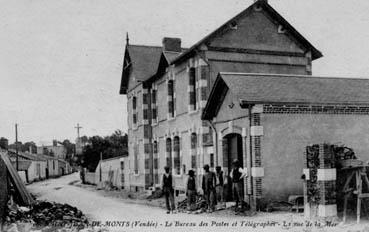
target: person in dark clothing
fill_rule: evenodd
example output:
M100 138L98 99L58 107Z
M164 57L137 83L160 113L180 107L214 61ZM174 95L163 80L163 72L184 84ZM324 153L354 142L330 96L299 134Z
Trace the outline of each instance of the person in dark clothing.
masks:
M194 172L193 170L189 170L188 174L187 187L186 195L187 197L187 212L190 213L196 209L196 181L195 177Z
M172 175L169 170L171 169L167 166L164 168L165 172L163 175L162 182L162 190L165 196L167 210L167 214L171 213L169 212L175 213L175 212L174 191L172 177Z
M218 207L216 208L220 209L224 209L225 207L224 197L223 193L224 185L224 178L223 171L222 171L220 166L217 166L216 168L216 172L215 176L216 178L215 185L216 195L216 199Z
M215 177L215 173L209 170L209 165L205 165L204 167L205 173L203 177L202 186L207 205L207 212L213 212L215 208L216 199L215 198L215 181L216 181Z
M239 160L235 159L232 164L233 167L231 172L230 175L230 176L232 180L232 190L234 194L234 197L236 201L235 211L238 212L238 209L240 203L241 205L241 211L243 210L244 198L243 191L243 187L244 181L243 183L243 178L247 176L247 171L242 168L241 167Z

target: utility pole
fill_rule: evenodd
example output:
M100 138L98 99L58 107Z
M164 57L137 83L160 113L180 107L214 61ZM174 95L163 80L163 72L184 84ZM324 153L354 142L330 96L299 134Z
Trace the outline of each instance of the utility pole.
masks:
M100 165L99 169L100 173L100 183L102 180L102 166L101 168L102 164L102 152L100 152Z
M16 168L17 172L19 170L18 163L18 125L16 122L15 127L15 131L16 147Z
M79 124L78 122L76 127L75 127L77 130L77 137L78 141L80 137L80 129L82 129L82 128Z

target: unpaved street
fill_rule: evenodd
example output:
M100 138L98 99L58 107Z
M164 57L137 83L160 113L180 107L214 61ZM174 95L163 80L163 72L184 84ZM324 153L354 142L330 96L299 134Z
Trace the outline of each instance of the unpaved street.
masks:
M56 179L52 179L32 184L27 187L34 194L38 196L38 199L70 204L77 207L85 213L91 221L99 221L104 224L111 223L109 229L119 231L228 231L226 232L236 231L303 231L305 228L297 224L294 226L288 226L292 223L304 222L302 214L282 213L272 213L274 214L259 213L255 216L251 217L239 216L222 216L211 214L206 214L192 215L181 213L167 215L164 209L138 204L134 204L124 199L105 197L97 192L69 184L79 180L79 175L76 173L71 175L66 176ZM256 225L251 223L269 223L269 226L263 227L265 224ZM318 230L318 228L311 228L308 231Z

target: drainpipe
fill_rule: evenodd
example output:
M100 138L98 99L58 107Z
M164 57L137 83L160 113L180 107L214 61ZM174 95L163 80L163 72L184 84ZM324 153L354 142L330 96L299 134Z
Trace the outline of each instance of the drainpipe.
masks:
M252 104L248 105L248 109L249 127L249 148L247 154L247 160L249 161L247 164L248 174L250 179L249 183L251 183L250 186L248 186L249 191L248 192L250 198L249 201L250 207L252 211L255 211L256 207L253 197L253 183L252 185L253 180L251 175L252 161L252 156L253 158L252 151L252 139L250 131L251 133L252 120L251 116L252 112Z
M216 165L214 166L219 166L218 159L218 134L216 129L214 125L211 120L207 120L204 122L208 122L207 123L212 129L215 133L215 138L213 138L213 146L215 146L215 155Z

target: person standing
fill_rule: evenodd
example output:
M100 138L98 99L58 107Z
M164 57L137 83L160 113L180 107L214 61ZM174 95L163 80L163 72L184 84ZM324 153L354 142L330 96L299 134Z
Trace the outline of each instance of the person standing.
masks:
M204 174L202 183L202 187L206 201L207 205L207 212L213 212L215 208L215 173L209 170L209 165L204 165L205 174Z
M193 170L189 170L188 174L187 185L187 189L186 193L187 199L187 213L191 213L192 211L196 210L196 181L195 177L194 172Z
M230 174L230 176L232 180L232 190L234 194L235 201L236 201L235 211L237 214L238 210L239 204L241 204L241 211L243 211L244 203L243 186L243 179L247 176L247 172L241 166L239 160L235 159L232 164L232 170Z
M220 166L217 166L216 168L216 172L215 176L216 180L215 181L216 199L218 207L216 208L221 209L225 209L225 205L223 192L224 186L224 178L223 171L222 171Z
M169 212L175 213L174 191L173 184L173 178L171 173L170 172L170 168L166 166L165 168L164 166L165 173L163 174L162 183L162 190L164 194L166 202L167 214L171 213Z

